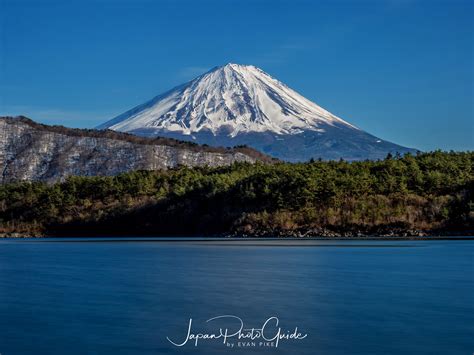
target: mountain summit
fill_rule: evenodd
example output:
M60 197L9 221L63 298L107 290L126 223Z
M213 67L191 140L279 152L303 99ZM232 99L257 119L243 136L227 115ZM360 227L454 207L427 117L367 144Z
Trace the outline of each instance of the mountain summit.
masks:
M255 66L230 63L224 66L217 67L187 83L173 89L108 121L97 128L117 130L145 136L164 136L214 145L232 146L245 144L281 159L292 161L300 161L312 158L357 160L383 158L389 153L414 151L409 149L384 141L365 132L325 110Z

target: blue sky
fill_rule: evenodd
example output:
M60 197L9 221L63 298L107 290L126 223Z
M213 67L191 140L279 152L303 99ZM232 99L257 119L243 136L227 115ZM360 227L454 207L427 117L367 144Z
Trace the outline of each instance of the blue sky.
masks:
M421 1L411 0L344 1L252 0L189 1L115 0L52 1L0 0L0 115L23 114L42 122L77 127L93 127L215 66L230 62L256 65L331 112L375 135L400 144L425 150L441 149L474 150L474 66L473 55L474 12L472 0Z

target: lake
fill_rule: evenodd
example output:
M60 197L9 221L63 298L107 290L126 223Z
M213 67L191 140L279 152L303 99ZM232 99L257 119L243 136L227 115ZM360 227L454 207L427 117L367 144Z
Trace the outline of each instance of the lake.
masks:
M31 354L299 354L473 354L474 347L474 241L275 241L271 240L236 242L148 239L70 239L0 240L0 353L4 355ZM198 344L187 336L191 318L191 333L210 335L226 328L237 335L228 338L198 339ZM267 340L280 333L294 334L296 326L300 339L280 339L278 345ZM238 338L237 331L244 323L242 334L263 335L257 330L264 328L265 338Z

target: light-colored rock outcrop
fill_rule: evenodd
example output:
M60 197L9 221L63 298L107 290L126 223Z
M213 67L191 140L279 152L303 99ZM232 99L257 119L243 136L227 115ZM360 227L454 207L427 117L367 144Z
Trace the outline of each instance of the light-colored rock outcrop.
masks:
M257 152L253 152L247 149L217 149L173 141L139 139L120 134L87 130L80 130L41 125L23 117L1 117L0 122L0 182L4 183L19 180L33 180L50 182L64 179L72 175L90 176L103 175L113 175L132 170L152 170L173 168L180 165L193 166L220 166L227 165L237 162L254 162L261 158Z

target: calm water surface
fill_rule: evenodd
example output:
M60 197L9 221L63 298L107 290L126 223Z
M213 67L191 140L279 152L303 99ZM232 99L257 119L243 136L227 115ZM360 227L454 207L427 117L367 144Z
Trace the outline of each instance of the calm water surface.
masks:
M312 354L472 354L474 350L474 241L318 241L282 244L277 241L234 243L205 242L131 241L123 239L93 241L83 240L0 240L0 351L2 355L33 354ZM243 348L228 348L219 341L201 340L196 348L192 342L177 348L166 339L184 340L190 317L197 331L216 329L205 320L220 315L234 315L240 317L247 327L259 328L268 317L278 316L282 330L292 330L296 327L308 337L297 341L280 341L278 348L255 347ZM225 326L235 327L229 318Z

